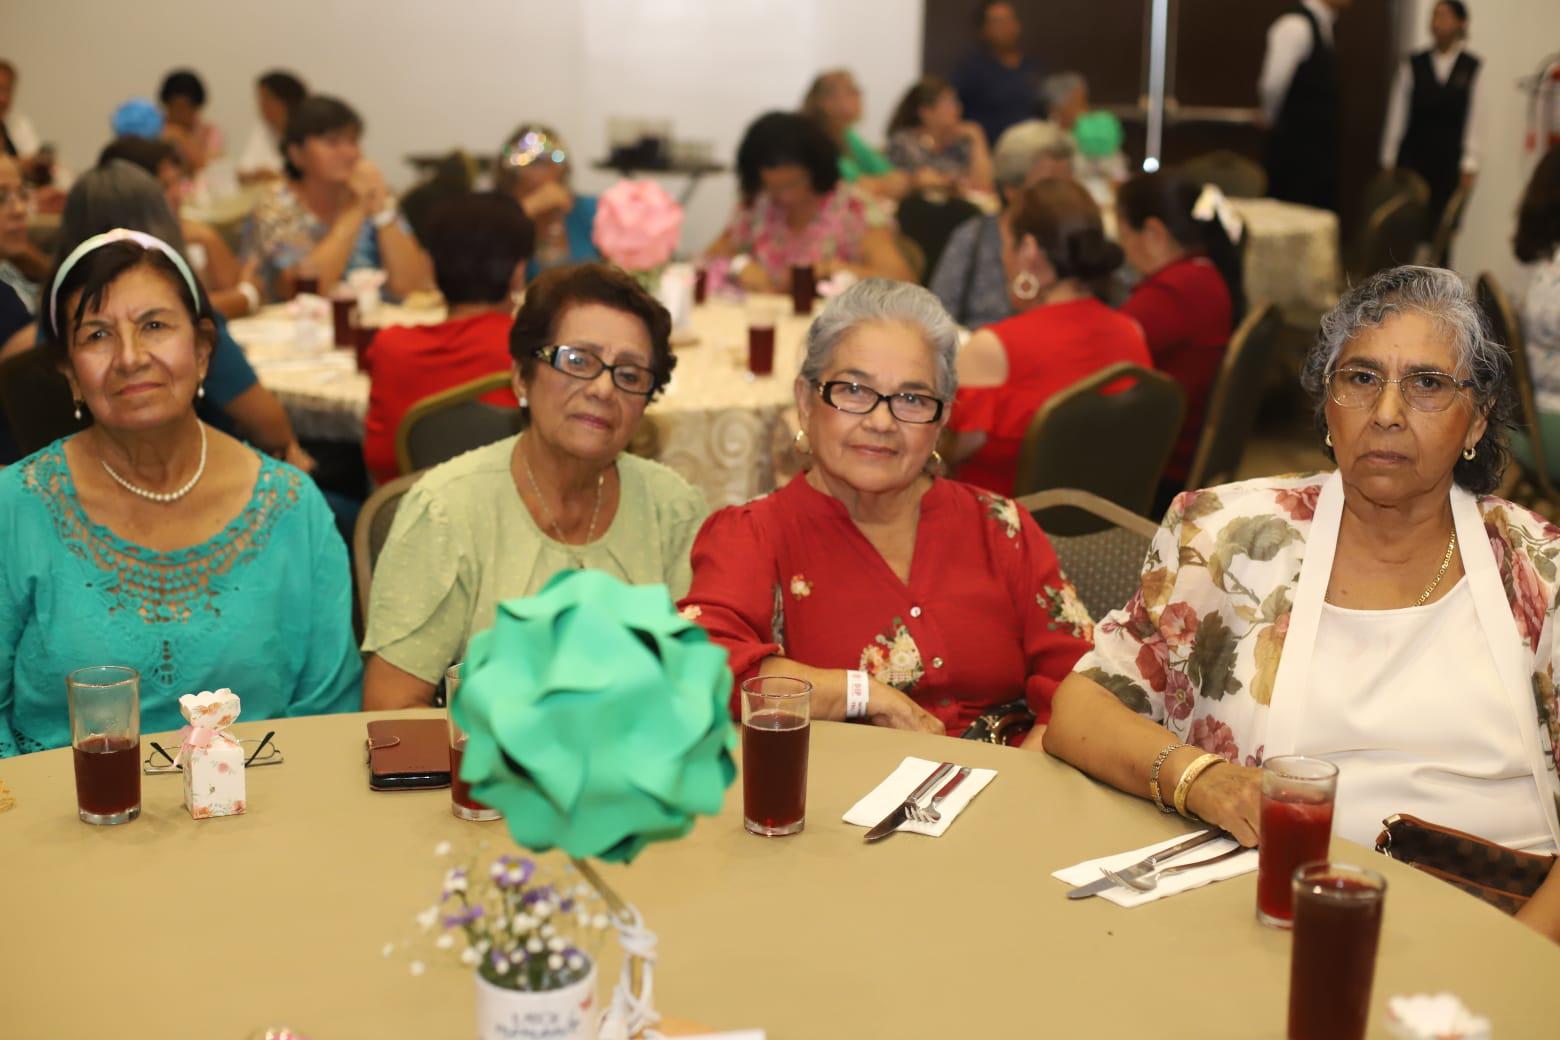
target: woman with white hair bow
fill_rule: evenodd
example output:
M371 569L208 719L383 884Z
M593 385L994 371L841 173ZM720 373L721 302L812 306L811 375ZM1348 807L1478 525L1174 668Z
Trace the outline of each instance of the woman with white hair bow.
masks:
M1186 396L1186 418L1164 474L1158 506L1161 511L1184 485L1202 431L1205 408L1233 330L1243 317L1245 304L1239 242L1242 231L1240 219L1216 185L1195 183L1168 173L1141 174L1122 185L1116 196L1118 239L1128 262L1144 277L1120 309L1142 327L1155 368L1175 378Z

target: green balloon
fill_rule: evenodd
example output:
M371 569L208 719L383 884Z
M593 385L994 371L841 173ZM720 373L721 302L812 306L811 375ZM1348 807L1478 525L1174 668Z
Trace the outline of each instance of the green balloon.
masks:
M1074 123L1073 134L1078 151L1086 157L1093 158L1107 157L1121 151L1124 136L1121 123L1113 113L1101 109L1080 115Z
M680 838L691 830L696 816L717 814L735 774L736 730L726 710L732 682L726 651L675 610L665 586L632 586L600 571L566 570L555 576L536 596L500 602L494 626L471 639L452 711L468 737L460 773L478 800L503 812L515 842L537 852L559 847L572 856L628 863L651 842Z

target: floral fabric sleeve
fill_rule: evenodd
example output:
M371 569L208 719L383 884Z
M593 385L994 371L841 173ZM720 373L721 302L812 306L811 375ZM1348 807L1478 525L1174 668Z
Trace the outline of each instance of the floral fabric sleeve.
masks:
M735 685L752 676L765 658L784 654L777 564L767 538L750 505L720 509L705 522L691 547L692 582L687 596L677 604L683 616L702 625L714 641L727 649ZM737 708L734 687L733 710Z
M751 251L755 243L755 212L757 208L756 204L741 205L734 211L725 229L724 233L735 252L742 253Z
M1024 651L1029 664L1025 695L1039 725L1049 722L1052 697L1060 681L1068 675L1081 657L1090 650L1094 626L1073 585L1063 574L1052 546L1029 514L1020 509L1020 537L1025 558L1024 575L1029 579L1019 604L1023 611Z

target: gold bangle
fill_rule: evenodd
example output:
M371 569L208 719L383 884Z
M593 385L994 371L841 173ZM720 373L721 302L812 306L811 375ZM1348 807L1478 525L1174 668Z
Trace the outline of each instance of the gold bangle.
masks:
M1173 799L1175 811L1184 817L1191 818L1186 809L1186 801L1190 787L1201 774L1209 768L1225 761L1222 756L1212 753L1205 753L1190 764L1183 772L1174 791Z
M1174 809L1164 803L1159 782L1159 778L1163 764L1171 753L1179 749L1193 746L1185 743L1172 743L1161 750L1158 754L1151 767L1149 781L1149 789L1152 800L1160 812L1168 814L1173 813Z

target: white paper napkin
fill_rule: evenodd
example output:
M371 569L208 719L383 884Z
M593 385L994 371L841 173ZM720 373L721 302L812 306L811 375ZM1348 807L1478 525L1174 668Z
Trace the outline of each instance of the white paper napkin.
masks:
M897 807L939 766L939 762L907 757L888 777L844 814L844 822L869 828L877 824ZM969 803L996 775L996 770L973 769L970 773L938 808L941 818L937 823L923 823L908 819L898 831L940 837ZM922 806L953 777L956 771L951 772L922 799Z
M1257 850L1253 848L1242 854L1200 870L1191 870L1161 879L1153 892L1143 892L1114 885L1098 896L1123 907L1135 907L1175 894L1253 871L1257 866ZM1052 876L1075 887L1102 879L1101 867L1119 870L1186 839L1188 835L1182 834L1142 848L1091 860L1053 872ZM1160 866L1178 866L1212 858L1238 846L1232 838L1219 838L1187 851Z

